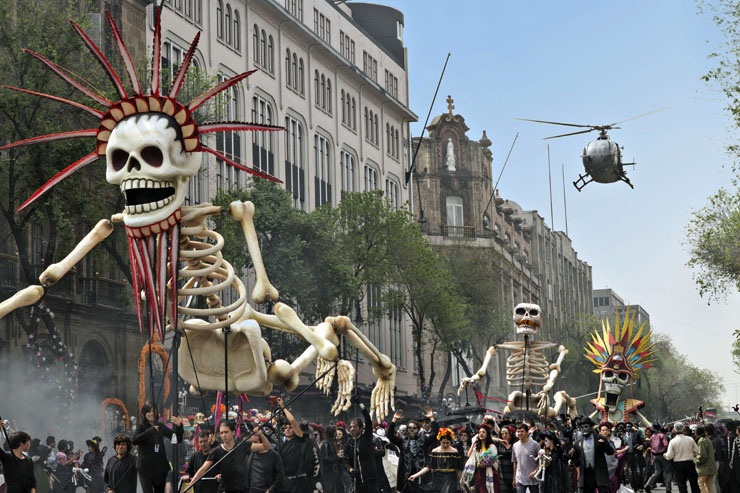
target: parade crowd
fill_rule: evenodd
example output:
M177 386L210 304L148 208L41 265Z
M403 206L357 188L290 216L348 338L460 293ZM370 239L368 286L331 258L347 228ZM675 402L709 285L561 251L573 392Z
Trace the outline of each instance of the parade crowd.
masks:
M740 492L740 421L686 424L680 421L643 428L636 423L594 423L590 418L561 415L543 423L525 415L515 418L484 416L480 422L470 421L451 428L441 426L432 408L411 419L398 410L389 422L374 422L364 405L359 404L362 415L348 422L328 421L324 424L299 422L280 398L275 419L221 419L217 427L205 421L186 433L182 418L160 419L154 406L146 402L134 431L114 437L112 455L97 435L86 441L87 453L75 449L71 441L48 436L43 444L24 431L11 431L0 421L5 444L0 450L4 481L0 493L73 493L80 487L91 493L170 493L190 488L196 493L345 493L435 492L444 493L566 493L580 491L606 493L650 491L662 484L669 493L676 487L680 493ZM172 446L177 446L182 466L177 474L172 468Z

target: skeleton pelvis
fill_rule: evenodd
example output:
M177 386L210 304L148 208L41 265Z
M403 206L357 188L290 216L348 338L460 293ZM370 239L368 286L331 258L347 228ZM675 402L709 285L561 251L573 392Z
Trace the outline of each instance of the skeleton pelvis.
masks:
M272 389L272 385L267 378L266 360L270 361L270 353L268 345L261 337L260 327L255 321L246 320L232 326L227 336L221 329L186 329L187 337L183 337L179 352L179 365L178 372L181 377L197 389L199 385L201 391L212 390L224 391L226 375L225 366L225 342L228 342L228 391L232 393L246 393L256 396L268 395Z
M538 398L536 398L534 393L530 394L529 399L527 399L526 394L519 391L514 391L509 394L508 398L509 402L506 408L506 411L513 411L521 409L537 412L537 404ZM527 400L529 401L527 406Z

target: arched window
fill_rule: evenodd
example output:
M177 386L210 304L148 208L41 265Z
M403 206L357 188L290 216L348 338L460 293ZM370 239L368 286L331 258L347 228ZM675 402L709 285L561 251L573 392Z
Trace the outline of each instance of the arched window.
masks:
M293 84L293 88L296 90L299 90L299 80L298 71L297 56L294 52L292 59Z
M391 140L390 138L391 132L389 123L386 123L386 129L385 127L386 133L386 137L385 135L386 143L386 151L389 155L391 152L392 147L391 144Z
M260 60L259 53L260 53L259 46L259 29L257 25L258 24L254 24L253 29L254 29L253 36L253 58L255 64L260 64Z
M446 199L446 204L447 226L464 226L463 218L463 199L458 196L448 196Z
M295 207L304 209L305 203L305 181L303 139L303 126L297 119L290 116L286 116L285 121L285 141L286 145L285 178L286 190L292 192Z
M274 42L273 37L271 34L269 37L268 47L267 60L268 65L267 67L270 73L274 73Z
M345 101L345 93L343 89L340 91L341 109L341 119L342 123L346 125L346 117L347 115Z
M328 113L331 114L332 112L332 95L331 80L327 78L327 86L326 97L327 101L326 105Z
M225 40L227 44L232 44L232 27L231 23L232 19L232 12L230 4L227 4L226 7L225 16L224 20Z
M352 120L352 126L355 131L356 129L356 100L353 96L352 99L352 104L351 108Z
M314 96L315 100L314 102L316 106L320 106L321 96L320 98L321 91L319 75L318 70L315 70L314 87L315 87L314 92L315 92Z
M266 68L268 63L267 54L267 38L266 33L263 29L261 32L260 45L261 49L260 56L261 65Z
M221 0L217 0L216 14L217 32L217 37L222 39L224 35L223 28L223 4Z
M329 139L320 134L315 134L315 161L316 165L315 186L315 206L318 207L328 203L332 203L331 154Z
M326 109L326 80L325 76L321 73L321 79L320 94L321 98L320 105L322 109Z
M79 384L87 391L93 392L97 395L111 395L111 385L113 381L109 359L103 346L98 342L94 340L89 340L83 347L79 357L78 364L79 371L78 380Z
M379 143L379 129L378 120L378 116L377 113L374 117L374 133L375 131L374 138L374 142L377 146Z
M286 77L286 86L292 87L294 83L292 78L291 61L291 53L290 49L286 49L285 69Z
M397 128L395 131L395 154L396 158L400 158L400 144L399 131Z
M251 132L253 137L253 151L252 164L262 171L271 175L275 174L274 164L275 160L275 155L273 145L273 136L274 132ZM271 104L266 100L258 96L253 96L252 119L253 122L270 125L273 125L273 110Z
M303 58L300 58L298 68L298 72L299 90L302 95L305 94L304 89L304 65Z
M234 46L236 50L240 50L240 41L241 37L240 26L240 17L239 12L236 8L234 11L234 17L233 40Z
M368 109L369 108L365 107L364 112L364 121L365 139L369 139L369 126Z

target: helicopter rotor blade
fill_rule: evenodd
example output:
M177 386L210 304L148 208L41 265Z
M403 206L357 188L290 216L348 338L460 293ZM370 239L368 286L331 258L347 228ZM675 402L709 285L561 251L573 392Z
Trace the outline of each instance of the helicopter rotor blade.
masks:
M583 128L587 128L594 127L593 125L583 125L566 123L547 121L538 120L521 118L513 118L516 120L533 122L549 124L568 126L575 127Z
M619 121L607 126L608 127L612 127L619 124L623 123L639 118L653 114L659 112L669 109L669 107L663 107L658 109L629 118L625 120Z
M564 134L553 136L543 138L543 140L547 140L562 137L588 133L593 131L597 129L591 128L591 129L575 132Z

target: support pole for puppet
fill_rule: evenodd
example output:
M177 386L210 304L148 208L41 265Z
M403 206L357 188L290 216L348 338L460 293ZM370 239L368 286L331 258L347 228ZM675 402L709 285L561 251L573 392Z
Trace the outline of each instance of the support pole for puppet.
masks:
M174 382L173 391L171 392L172 398L172 417L179 417L180 410L179 407L179 378L178 374L179 354L179 350L181 335L175 328L172 342L173 348L172 381ZM173 470L177 479L179 476L179 444L177 440L173 440L172 461ZM173 325L177 326L177 321L173 320Z
M529 339L529 335L525 333L524 338L524 344L523 361L524 375L528 374L527 367L528 369L528 359ZM525 408L528 412L530 409L530 402L531 388L525 388L525 382L523 377L522 382L522 395L525 400Z
M224 334L224 398L224 402L226 410L226 418L230 417L229 416L229 398L228 396L229 388L228 353L228 336L231 330L229 325L222 329Z

